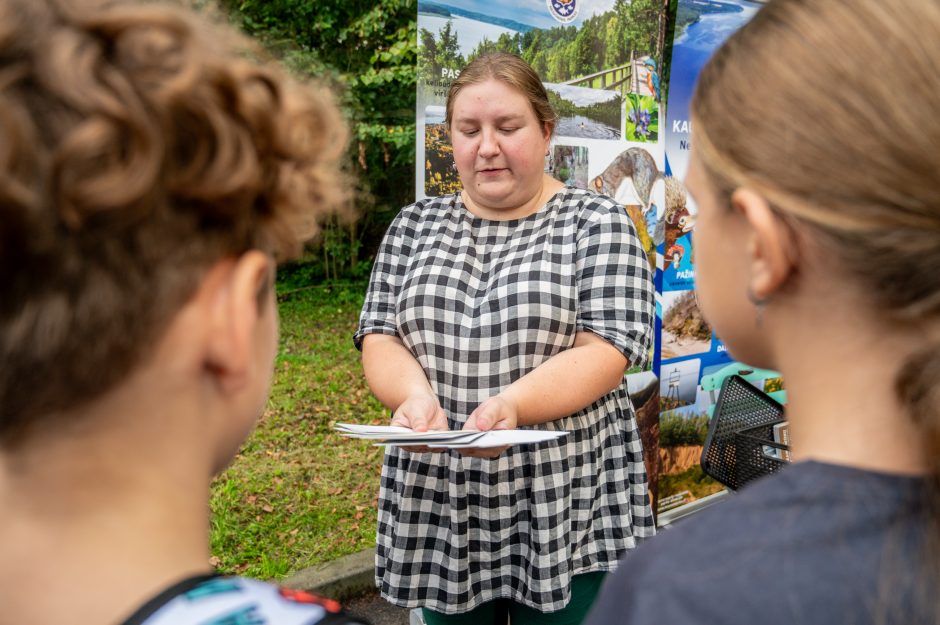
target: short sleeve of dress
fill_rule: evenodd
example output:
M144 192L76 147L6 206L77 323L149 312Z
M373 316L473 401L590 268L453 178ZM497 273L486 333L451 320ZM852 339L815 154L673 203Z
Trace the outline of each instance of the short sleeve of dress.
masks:
M619 349L633 366L646 366L653 333L654 287L647 257L641 246L634 226L628 215L610 199L594 197L591 201L595 206L585 212L585 218L579 230L576 257L576 275L579 297L577 325L579 331L587 330L603 338Z
M363 338L368 334L377 333L395 336L398 332L396 321L397 311L396 299L404 274L407 260L410 256L411 246L410 241L414 240L414 221L409 216L414 215L415 204L402 210L391 223L380 245L373 267L357 330L353 337L356 348L361 351Z

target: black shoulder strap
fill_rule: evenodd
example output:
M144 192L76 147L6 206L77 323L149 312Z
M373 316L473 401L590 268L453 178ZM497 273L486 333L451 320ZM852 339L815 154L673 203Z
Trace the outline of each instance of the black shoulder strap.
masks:
M201 584L218 576L218 573L207 573L186 578L173 584L146 602L128 618L118 625L141 625L151 616L168 602L178 595L189 591L195 588Z

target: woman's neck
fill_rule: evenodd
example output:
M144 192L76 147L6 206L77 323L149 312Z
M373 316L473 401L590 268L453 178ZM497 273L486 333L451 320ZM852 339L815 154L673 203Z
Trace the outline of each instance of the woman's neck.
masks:
M474 201L465 190L461 192L461 199L469 212L478 217L494 221L508 221L527 217L537 212L560 190L564 188L564 184L552 177L544 175L541 179L537 190L528 201L517 207L501 208L483 206Z
M775 349L777 365L783 374L788 400L786 411L794 460L810 459L890 473L923 474L928 470L919 430L896 395L895 378L906 357L919 346L917 332L887 326L848 308L843 315L834 307L827 311L819 310L814 318L792 323L788 332L779 335Z

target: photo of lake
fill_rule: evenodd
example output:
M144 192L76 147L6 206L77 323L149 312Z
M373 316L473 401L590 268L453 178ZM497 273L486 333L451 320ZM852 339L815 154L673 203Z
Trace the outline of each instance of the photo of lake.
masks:
M550 101L558 116L558 122L555 135L567 137L594 139L621 140L622 135L622 97L619 92L581 87L556 83L543 83L548 92Z
M763 5L745 0L710 0L706 3L695 0L679 0L679 13L690 22L680 24L673 47L669 93L669 102L666 137L666 152L672 175L682 178L687 168L690 134L688 130L689 105L697 76L712 53L734 32L750 20Z
M459 51L462 56L467 57L474 51L483 40L495 41L503 34L515 35L517 31L493 24L483 22L460 16L454 16L446 17L424 13L419 13L419 26L435 34L441 31L448 21L452 22L452 29L457 35Z

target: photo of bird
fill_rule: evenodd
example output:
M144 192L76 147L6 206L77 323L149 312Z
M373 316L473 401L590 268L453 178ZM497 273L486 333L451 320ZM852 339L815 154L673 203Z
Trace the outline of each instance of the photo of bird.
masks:
M656 245L663 245L665 265L673 265L676 269L686 250L681 244L677 244L677 240L692 231L696 217L689 208L685 189L680 181L671 176L665 178L665 209L662 216L657 223L653 238ZM694 255L690 257L690 262L694 262Z
M647 58L644 62L644 64L648 69L646 80L647 86L657 102L661 101L661 95L660 80L655 59L651 58Z

